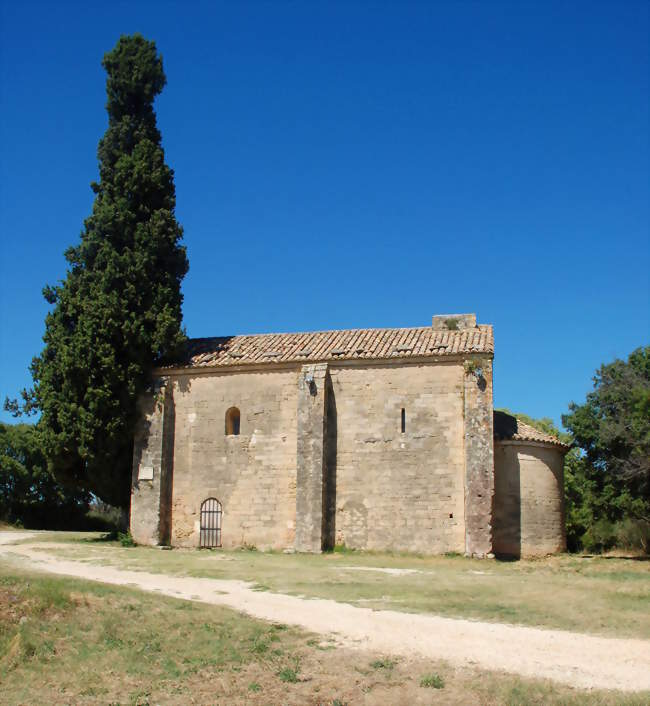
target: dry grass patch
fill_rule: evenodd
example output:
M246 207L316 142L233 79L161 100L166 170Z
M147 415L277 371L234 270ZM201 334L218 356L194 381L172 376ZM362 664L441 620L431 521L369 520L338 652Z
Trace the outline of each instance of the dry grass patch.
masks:
M472 560L460 556L434 557L357 552L317 555L286 555L281 553L246 551L204 551L177 549L168 552L148 547L123 548L116 543L95 541L72 541L63 546L49 544L46 551L68 558L157 573L249 581L256 589L301 596L325 598L371 608L424 613L505 623L554 628L601 635L650 639L650 562L639 559L585 557L566 555L537 560L510 562Z
M332 642L283 625L254 620L228 609L156 596L130 589L18 571L0 576L0 678L3 704L49 703L54 704L250 704L337 705L350 704L431 704L433 697L440 704L642 704L643 695L625 696L615 693L578 691L543 681L529 680L424 660L409 660L334 647Z

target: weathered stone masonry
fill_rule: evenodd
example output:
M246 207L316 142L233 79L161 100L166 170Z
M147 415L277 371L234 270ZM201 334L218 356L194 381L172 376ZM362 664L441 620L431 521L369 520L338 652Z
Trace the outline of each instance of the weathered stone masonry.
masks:
M470 555L481 557L492 552L492 521L494 486L492 366L492 359L485 358L471 361L465 364L464 392L465 452L465 552Z
M202 503L210 497L218 500L222 509L221 535L223 547L246 546L318 552L337 543L360 549L389 549L434 553L453 551L484 557L492 553L494 517L499 514L499 498L495 496L492 400L492 327L477 325L473 315L435 317L433 326L414 329L390 329L251 336L192 340L188 360L162 372L152 392L141 400L142 415L135 439L131 530L138 543L199 546ZM554 518L532 524L551 535ZM237 412L238 429L226 424L228 410ZM534 527L526 538L527 550L535 544Z
M327 364L304 365L298 376L297 440L296 515L295 547L297 551L310 552L320 552L323 546L326 476L327 409L326 404L327 391L326 378L328 373Z
M563 463L565 454L570 448L550 435L541 432L502 412L495 412L495 495L498 500L494 507L494 532L493 545L495 553L512 556L530 556L554 553L566 550Z
M174 430L175 426L173 397L168 379L160 378L149 393L140 400L140 421L134 438L134 456L131 507L131 531L141 544L167 544L170 539L170 508L172 488Z
M464 550L464 486L463 367L461 361L448 361L431 364L417 364L407 361L397 365L378 362L365 366L332 366L330 372L337 413L335 541L353 548L382 549L390 547L396 550L432 553ZM401 430L402 408L405 416L405 430Z

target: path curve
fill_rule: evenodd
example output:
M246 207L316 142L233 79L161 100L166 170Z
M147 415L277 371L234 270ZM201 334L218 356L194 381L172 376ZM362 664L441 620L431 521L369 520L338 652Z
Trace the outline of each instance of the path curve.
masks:
M178 598L225 606L241 611L253 617L293 625L323 635L335 634L337 642L348 647L407 657L422 657L537 678L546 678L581 688L617 689L627 691L650 690L650 641L601 637L563 631L448 618L384 610L378 611L323 599L307 599L281 594L253 590L250 584L241 581L172 576L100 566L62 559L30 549L29 545L13 545L9 543L24 538L22 533L0 533L0 556L13 556L34 569L112 584L129 586Z

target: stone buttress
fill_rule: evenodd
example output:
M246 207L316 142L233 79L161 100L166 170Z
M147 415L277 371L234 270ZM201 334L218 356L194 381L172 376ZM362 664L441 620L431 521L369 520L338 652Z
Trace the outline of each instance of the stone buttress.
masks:
M327 404L327 386L328 364L323 364L303 365L298 378L297 442L296 513L295 546L296 551L305 552L321 552L323 547L325 519L324 510L326 482Z
M164 377L156 381L151 391L142 396L139 403L140 417L134 439L134 449L131 506L130 513L130 531L135 541L140 544L151 545L165 545L170 543L171 502L173 470L174 430L174 405L171 382Z
M494 482L492 363L488 357L480 359L469 359L465 364L464 391L465 461L465 555L483 558L492 554L492 537Z

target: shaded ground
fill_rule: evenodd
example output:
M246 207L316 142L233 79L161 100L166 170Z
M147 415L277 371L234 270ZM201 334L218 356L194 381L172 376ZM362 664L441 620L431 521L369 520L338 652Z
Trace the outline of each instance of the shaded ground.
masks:
M553 630L546 630L388 611L375 611L326 600L309 600L257 590L242 581L173 576L132 571L68 560L22 545L2 548L6 557L17 557L25 564L51 572L106 582L134 586L172 596L228 606L258 618L290 624L324 635L335 632L336 645L398 656L404 659L447 660L460 667L476 667L513 673L528 677L543 677L579 687L630 690L650 689L650 641L605 638ZM387 579L392 575L381 572L368 571L352 573L379 575ZM410 574L397 574L401 578L407 578Z

